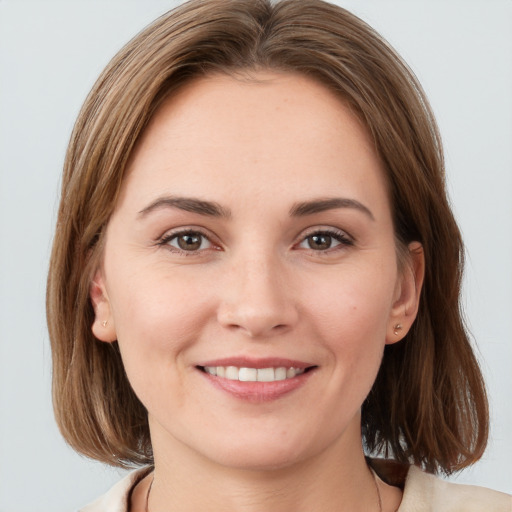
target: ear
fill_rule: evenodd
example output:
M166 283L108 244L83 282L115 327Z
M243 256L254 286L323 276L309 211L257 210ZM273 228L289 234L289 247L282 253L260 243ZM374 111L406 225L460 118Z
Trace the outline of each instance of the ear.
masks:
M386 344L393 344L403 339L411 327L416 317L419 306L420 296L424 278L425 266L424 252L422 245L418 242L413 242L408 245L406 257L403 267L397 281L397 285L395 293L395 301L393 304L389 319L386 337Z
M108 342L116 341L117 337L109 299L106 290L102 270L98 269L90 285L89 293L95 314L95 318L91 328L95 337L101 341Z

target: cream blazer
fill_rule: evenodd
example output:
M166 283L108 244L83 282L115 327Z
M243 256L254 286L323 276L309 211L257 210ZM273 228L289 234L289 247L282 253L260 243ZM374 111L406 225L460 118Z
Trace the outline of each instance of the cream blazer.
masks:
M401 504L397 512L512 512L512 496L482 487L458 484L447 482L425 472L414 466L410 466L405 483L404 492ZM128 502L131 490L141 478L147 474L147 468L142 468L131 473L121 480L104 495L94 502L83 508L78 512L128 512Z

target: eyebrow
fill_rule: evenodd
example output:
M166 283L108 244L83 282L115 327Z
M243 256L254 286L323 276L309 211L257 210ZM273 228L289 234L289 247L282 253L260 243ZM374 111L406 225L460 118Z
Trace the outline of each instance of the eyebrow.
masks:
M372 220L376 220L370 209L358 201L353 199L345 198L327 198L325 199L318 199L296 203L290 210L290 215L296 217L300 217L323 212L331 209L348 208L359 210L368 216Z
M231 218L231 211L215 202L186 197L165 196L157 199L139 212L139 216L143 217L156 210L167 208L175 208L202 215L223 218ZM328 198L326 199L318 199L295 203L289 211L290 216L295 217L301 217L323 212L328 210L344 208L350 208L358 210L367 215L371 220L375 220L371 210L357 200L346 198Z
M167 208L176 208L185 211L207 216L216 217L227 218L231 217L231 211L228 209L215 202L185 197L166 196L157 199L139 212L139 217L144 217L148 214L156 210Z

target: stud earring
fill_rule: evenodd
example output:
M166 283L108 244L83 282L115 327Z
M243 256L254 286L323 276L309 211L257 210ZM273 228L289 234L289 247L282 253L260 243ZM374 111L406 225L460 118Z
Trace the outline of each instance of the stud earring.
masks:
M399 331L401 331L403 327L401 327L403 326L399 323L394 326L394 333L397 337L399 335Z
M105 328L107 326L108 322L109 321L105 320L102 322L102 326Z

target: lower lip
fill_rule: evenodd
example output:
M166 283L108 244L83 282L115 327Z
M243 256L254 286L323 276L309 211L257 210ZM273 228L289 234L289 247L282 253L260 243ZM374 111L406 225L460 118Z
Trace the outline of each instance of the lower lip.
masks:
M279 381L267 382L249 382L233 380L228 379L211 375L200 370L198 370L213 386L241 400L256 403L267 402L276 400L294 391L303 386L314 372L314 368L308 371L292 378Z

